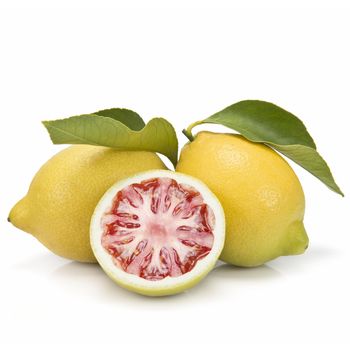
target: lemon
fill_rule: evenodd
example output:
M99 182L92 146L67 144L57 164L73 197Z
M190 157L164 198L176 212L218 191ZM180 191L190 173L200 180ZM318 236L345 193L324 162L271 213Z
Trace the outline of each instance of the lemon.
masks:
M161 296L179 293L190 288L198 283L211 271L219 257L224 245L225 231L224 211L219 201L206 185L191 176L168 170L153 170L140 173L118 182L106 192L97 205L91 220L90 231L91 246L99 263L108 276L117 284L129 290L140 294L152 296Z
M200 132L193 141L184 146L176 170L196 177L203 181L216 195L224 208L226 220L226 236L224 248L220 257L223 261L239 266L257 266L282 255L302 254L308 246L308 238L303 223L305 204L304 194L300 183L295 173L286 161L277 153L266 145L251 142L239 135L229 134L219 134L208 132Z
M98 202L107 189L115 182L141 171L156 169L167 169L156 153L137 151L119 151L104 147L85 145L73 145L60 152L43 165L35 176L25 197L17 203L11 211L9 217L10 222L15 226L33 235L50 250L58 255L66 258L83 262L92 262L96 261L90 246L89 227L92 214Z

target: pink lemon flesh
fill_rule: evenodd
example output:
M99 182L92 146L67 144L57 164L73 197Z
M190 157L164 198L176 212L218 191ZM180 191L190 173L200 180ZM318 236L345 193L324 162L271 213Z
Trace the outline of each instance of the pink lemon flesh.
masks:
M144 172L118 182L107 191L98 204L92 217L90 231L91 245L96 258L103 269L116 283L129 290L146 295L158 296L179 293L193 286L209 273L214 266L223 248L225 236L225 221L222 206L213 193L199 180L185 174L164 170L156 170Z

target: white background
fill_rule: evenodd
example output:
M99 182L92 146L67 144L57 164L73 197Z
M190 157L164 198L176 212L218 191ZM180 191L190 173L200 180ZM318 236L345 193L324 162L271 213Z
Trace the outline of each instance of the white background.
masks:
M128 348L216 348L222 345L226 348L286 348L301 349L326 348L349 349L349 274L350 262L349 197L341 198L300 168L294 167L304 187L307 203L305 224L311 241L308 251L303 256L283 257L255 269L240 269L223 265L218 267L198 286L180 295L155 299L135 295L114 285L97 266L67 261L52 254L32 237L12 227L6 220L10 207L25 194L31 179L42 163L63 147L52 145L40 120L59 118L112 107L125 107L135 110L147 120L153 116L165 116L176 126L181 145L186 141L180 132L182 128L242 99L260 99L273 102L291 111L304 121L345 194L350 195L348 150L350 59L349 49L350 11L337 2L330 7L323 0L304 8L299 1L284 7L272 1L258 7L249 1L235 7L225 2L181 2L167 6L162 2L150 2L148 7L132 0L126 8L102 1L99 6L87 0L84 7L65 1L50 9L44 1L22 7L14 1L2 8L0 14L0 98L1 142L0 221L0 343L3 349L18 348L83 348L112 345L113 349Z

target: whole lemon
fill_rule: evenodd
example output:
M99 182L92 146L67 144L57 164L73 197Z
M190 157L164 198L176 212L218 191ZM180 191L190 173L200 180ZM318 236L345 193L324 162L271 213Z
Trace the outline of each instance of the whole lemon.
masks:
M90 220L97 203L108 188L112 186L115 182L141 171L156 169L166 169L165 165L155 153L139 151L120 151L104 147L85 145L75 145L67 148L57 154L42 166L32 181L27 195L14 206L9 215L9 221L15 226L33 235L50 250L56 254L66 258L83 262L92 262L96 261L90 246L89 233Z
M208 132L200 132L193 141L184 146L176 170L196 177L206 183L219 199L224 209L226 218L226 235L225 244L220 260L239 266L257 266L282 255L302 254L308 246L308 238L304 228L303 221L305 206L304 194L300 183L295 173L286 161L277 153L266 145L251 142L239 135L231 134L220 134Z

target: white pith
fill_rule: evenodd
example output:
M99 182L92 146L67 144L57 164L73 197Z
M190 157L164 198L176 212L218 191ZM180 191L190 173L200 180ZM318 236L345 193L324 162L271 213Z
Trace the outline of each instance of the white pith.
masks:
M91 221L91 245L96 258L107 274L124 285L128 285L131 289L148 291L173 289L176 286L185 285L202 275L207 274L214 265L220 254L224 244L225 232L224 213L221 205L217 199L207 187L200 181L190 176L175 172L164 170L154 170L141 173L121 181L112 186L101 199L96 208ZM103 231L101 224L101 219L107 211L108 212L117 193L124 188L132 184L140 182L152 178L171 178L180 183L194 187L201 195L205 203L213 210L215 218L215 226L213 230L214 238L211 249L208 255L197 261L193 269L186 273L176 277L166 277L160 280L148 280L124 271L116 266L111 255L105 250L101 243Z

